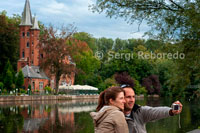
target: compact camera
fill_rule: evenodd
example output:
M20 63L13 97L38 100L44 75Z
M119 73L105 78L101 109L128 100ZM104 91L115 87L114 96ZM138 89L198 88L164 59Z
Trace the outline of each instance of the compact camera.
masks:
M172 104L172 110L179 110L180 109L180 105L178 104Z

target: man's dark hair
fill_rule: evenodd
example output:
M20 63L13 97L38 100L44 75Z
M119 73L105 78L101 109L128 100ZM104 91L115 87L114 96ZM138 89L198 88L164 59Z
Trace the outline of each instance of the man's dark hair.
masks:
M131 77L127 72L123 72L119 73L119 72L114 75L114 76L117 83L120 84L121 88L124 88L129 87L134 88L134 81Z

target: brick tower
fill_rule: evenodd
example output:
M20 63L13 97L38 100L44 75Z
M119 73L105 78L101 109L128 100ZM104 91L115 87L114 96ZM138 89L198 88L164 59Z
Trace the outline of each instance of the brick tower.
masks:
M37 48L37 45L39 41L39 37L40 31L36 17L32 18L32 14L31 13L29 0L26 0L23 13L22 14L22 19L20 25L20 58L18 61L17 68L18 70L22 68L27 65L30 66L39 66L39 48Z
M21 68L24 75L24 87L27 91L29 85L31 86L31 90L32 92L37 90L38 91L43 91L43 88L49 84L49 79L46 75L43 70L40 69L39 62L40 56L40 52L38 47L40 30L38 24L36 17L32 17L29 0L26 0L23 12L22 13L22 17L21 22L19 26L20 28L20 54L20 58L18 61L17 66L18 72Z
M18 61L17 66L18 72L21 68L24 75L24 88L27 89L29 85L31 86L31 90L34 91L43 91L44 86L51 86L51 88L55 88L56 84L55 83L55 76L53 75L48 74L48 70L42 70L39 63L40 61L40 55L42 59L43 58L46 58L41 56L40 53L39 46L38 48L40 30L38 24L36 17L32 17L29 0L26 0L24 8L22 15L22 19L20 25L20 58ZM75 84L74 83L75 74L72 72L71 74L67 75L63 74L60 78L59 84L66 83L71 85ZM74 64L75 63L71 62L69 56L66 63ZM49 76L48 78L46 75L47 73Z

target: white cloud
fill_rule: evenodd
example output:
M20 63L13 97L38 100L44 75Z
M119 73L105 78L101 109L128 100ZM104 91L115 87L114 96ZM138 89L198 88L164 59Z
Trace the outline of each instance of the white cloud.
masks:
M91 34L95 37L106 37L115 39L116 37L124 39L135 37L133 38L138 38L142 37L143 33L149 28L144 23L140 28L140 32L138 32L133 34L133 32L137 31L137 25L131 25L127 24L124 20L120 19L113 19L107 18L105 14L93 13L87 9L90 3L91 4L95 2L95 0L29 0L32 12L32 14L36 14L39 21L40 21L46 25L50 23L56 26L65 25L75 23L75 25L78 29L78 31L82 31L87 32ZM25 0L5 0L7 1L2 1L0 4L0 11L5 10L8 12L8 15L17 14L21 14L23 10L25 2Z
M39 12L42 12L53 15L62 14L64 10L68 9L67 8L63 3L59 3L55 1L51 1L53 2L46 4L43 8L42 6L39 10L41 11Z

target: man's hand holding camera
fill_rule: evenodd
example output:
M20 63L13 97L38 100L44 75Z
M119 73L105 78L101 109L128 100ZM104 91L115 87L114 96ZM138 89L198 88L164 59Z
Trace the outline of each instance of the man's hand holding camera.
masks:
M177 101L172 104L172 108L169 113L171 115L176 115L181 113L182 111L182 107L183 107L181 103L179 102L181 101Z

